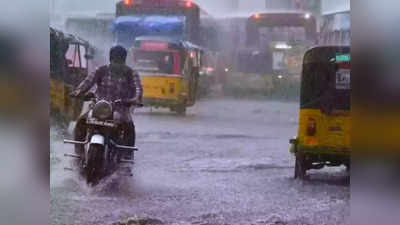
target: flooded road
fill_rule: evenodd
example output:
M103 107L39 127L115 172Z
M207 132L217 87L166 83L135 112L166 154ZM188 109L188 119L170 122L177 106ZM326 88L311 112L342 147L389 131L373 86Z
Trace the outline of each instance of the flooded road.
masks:
M262 101L228 100L205 100L197 103L195 107L189 109L187 117L180 117L161 109L156 110L142 109L136 111L137 140L140 151L136 153L133 178L117 174L113 175L94 188L89 188L74 172L63 170L69 166L69 160L63 157L64 153L73 151L73 146L62 144L62 138L53 128L51 144L51 214L53 224L67 225L78 224L119 224L118 222L131 218L131 224L221 225L252 224L328 225L349 223L349 178L344 168L332 168L316 171L310 171L310 181L293 180L294 158L288 151L289 147L288 139L296 134L297 124L298 104Z

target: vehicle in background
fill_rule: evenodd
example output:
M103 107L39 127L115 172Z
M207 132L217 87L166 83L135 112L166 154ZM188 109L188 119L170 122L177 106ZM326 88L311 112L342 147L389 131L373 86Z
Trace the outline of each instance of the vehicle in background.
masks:
M329 46L325 47L316 47L306 52L304 58L301 82L300 105L298 134L295 139L290 140L291 146L290 151L296 156L295 171L295 178L299 178L303 179L306 175L306 171L310 169L320 169L326 166L336 166L345 165L349 170L350 166L350 160L351 148L350 144L351 132L350 100L351 96L350 69L350 47L346 46Z
M202 67L200 71L200 80L198 96L199 98L208 96L214 94L218 94L223 84L223 78L226 73L225 68L221 69L220 58L223 56L220 54L221 48L221 42L224 41L220 39L220 27L216 18L210 15L203 10L201 10L200 18L201 24L200 31L201 29L200 42L200 46L203 46L204 52L202 62Z
M315 17L308 13L296 12L284 13L286 12L278 12L276 13L256 13L247 19L246 24L246 39L245 48L239 49L237 61L237 70L243 72L262 74L291 75L299 75L301 72L302 58L306 50L315 44L317 40L316 25L316 21Z
M116 17L111 28L114 35L114 43L121 45L128 49L132 48L135 42L138 37L163 37L174 42L191 43L192 45L201 46L202 52L205 53L202 60L203 66L198 69L198 73L207 74L210 76L202 76L201 90L209 90L211 83L206 81L212 76L214 79L217 71L212 55L217 55L219 44L218 33L215 19L191 0L165 0L143 1L135 1L127 0L116 3ZM196 93L201 93L197 89L198 78L196 78Z
M199 72L202 65L201 59L202 57L202 49L199 47L189 42L176 40L171 38L154 36L144 36L136 38L133 48L129 52L128 60L127 64L139 72L144 90L143 101L144 106L157 107L165 107L180 114L185 114L186 108L195 105L198 90L199 78Z
M71 98L69 96L70 91L78 85L89 73L91 65L90 61L93 59L95 52L95 48L86 41L75 36L50 28L50 108L53 115L59 117L67 123L67 124L78 117L81 112L83 102Z
M219 50L218 27L215 18L202 9L195 3L191 0L153 0L149 1L137 0L125 0L117 3L116 8L115 19L112 24L112 31L114 39L114 43L121 45L128 49L133 45L136 37L143 36L163 36L180 40L187 41L200 46L207 51L216 52Z
M199 76L200 74L199 82L199 86L198 97L200 98L209 96L213 92L213 88L215 88L220 83L218 79L219 75L218 67L218 58L219 56L217 52L209 51L205 50L203 55L202 56L202 66L200 69Z
M272 12L246 13L218 19L218 23L221 27L220 31L221 45L221 54L224 62L222 66L228 70L227 87L228 94L235 94L239 93L247 94L278 95L287 98L287 95L296 95L301 72L302 58L307 49L314 45L317 41L316 20L312 14L301 11L278 11Z
M159 0L143 1L125 0L117 3L116 6L116 17L113 29L115 42L129 49L135 41L136 37L143 36L164 36L180 40L188 41L199 45L200 25L200 8L193 2L189 0ZM129 23L124 23L126 19Z

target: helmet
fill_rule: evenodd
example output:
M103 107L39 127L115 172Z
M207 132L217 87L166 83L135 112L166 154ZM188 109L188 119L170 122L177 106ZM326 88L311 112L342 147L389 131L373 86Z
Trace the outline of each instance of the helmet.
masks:
M127 55L127 50L123 47L119 45L115 46L110 49L109 58L112 63L112 61L116 62L125 63Z

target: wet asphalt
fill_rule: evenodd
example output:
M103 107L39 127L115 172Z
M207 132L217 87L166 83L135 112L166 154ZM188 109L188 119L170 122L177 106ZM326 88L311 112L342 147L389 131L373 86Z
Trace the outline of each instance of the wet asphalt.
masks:
M78 176L76 172L65 170L71 163L70 159L63 157L64 153L73 152L73 146L63 144L61 132L54 127L51 131L51 177L50 184L52 224L66 225L150 224L201 225L267 225L271 224L288 225L349 225L350 197L349 176L343 167L311 171L308 181L293 180L294 166L294 158L289 152L288 140L297 133L298 104L270 101L252 100L208 99L199 102L189 110L185 117L175 115L164 109L140 109L135 111L135 119L137 130L137 144L140 149L136 154L132 177L125 176L118 172L94 187L89 187Z

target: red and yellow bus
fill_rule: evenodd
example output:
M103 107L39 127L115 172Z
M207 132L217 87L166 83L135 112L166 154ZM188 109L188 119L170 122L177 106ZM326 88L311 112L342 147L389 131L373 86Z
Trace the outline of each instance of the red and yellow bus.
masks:
M128 64L137 70L141 77L144 91L143 102L145 106L156 107L165 107L180 114L184 114L187 108L195 104L197 94L199 77L199 73L202 63L202 49L199 47L189 42L176 40L164 37L150 36L146 37L137 37L134 46L129 53Z

